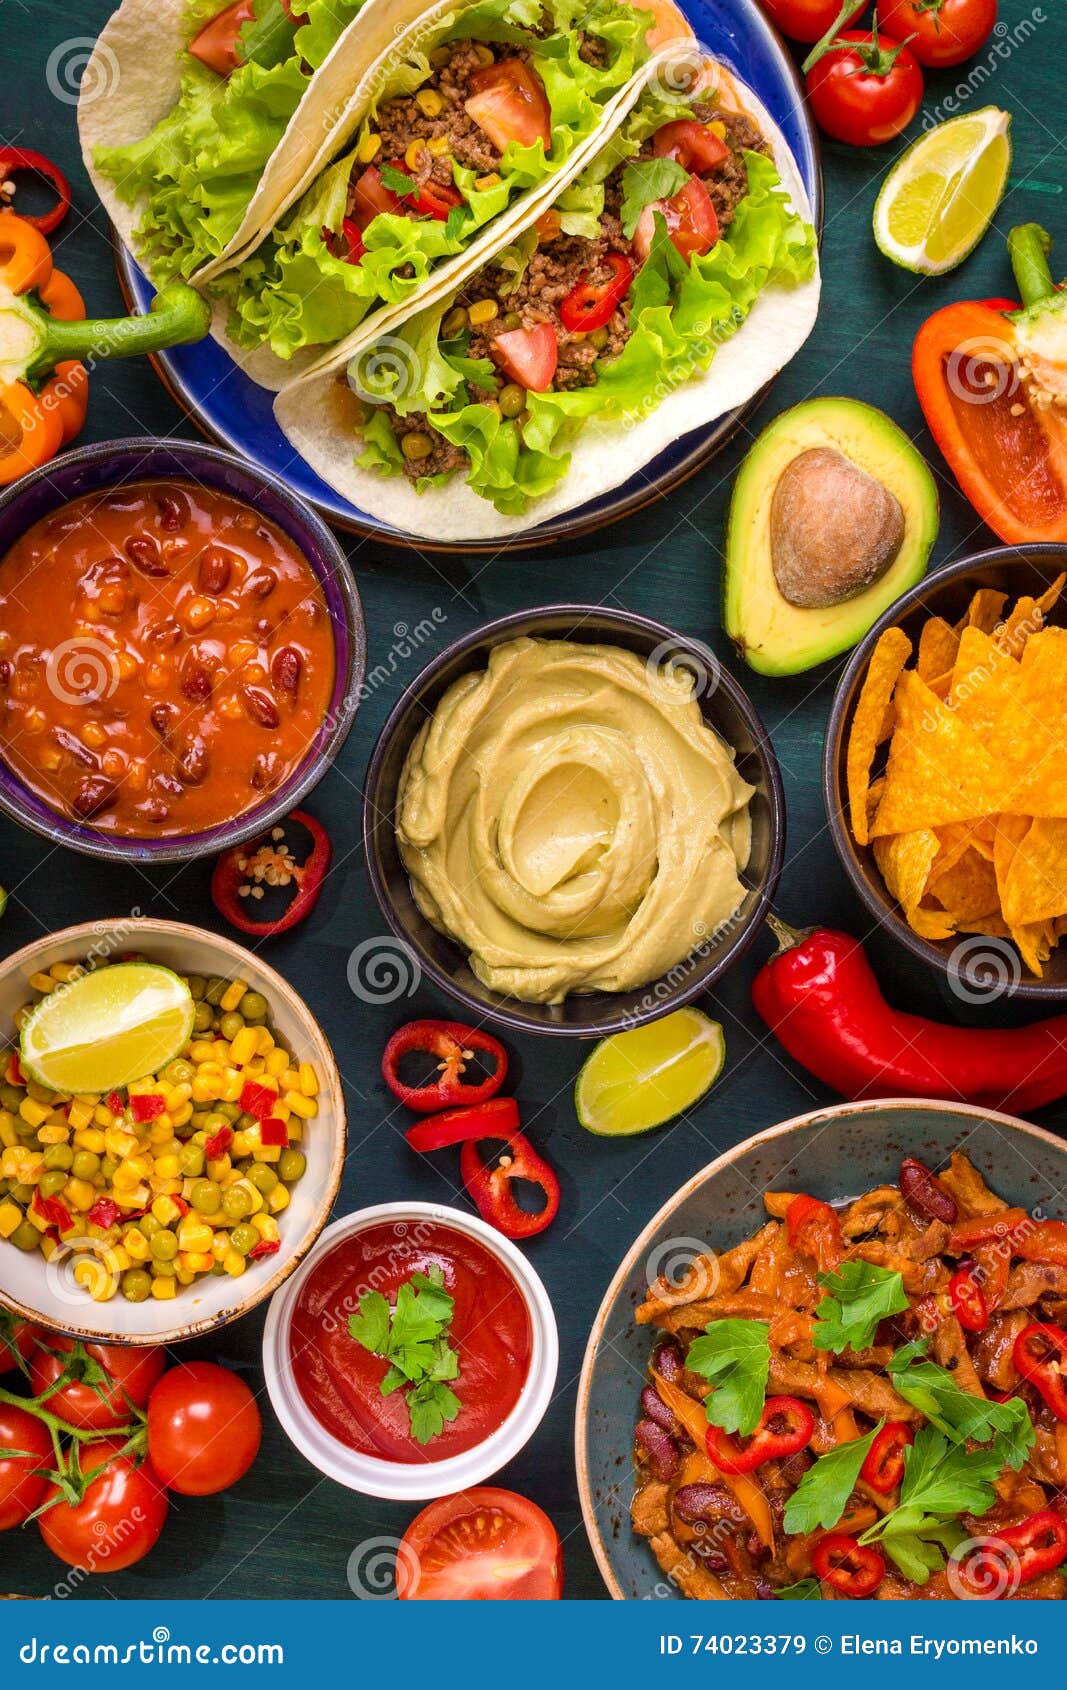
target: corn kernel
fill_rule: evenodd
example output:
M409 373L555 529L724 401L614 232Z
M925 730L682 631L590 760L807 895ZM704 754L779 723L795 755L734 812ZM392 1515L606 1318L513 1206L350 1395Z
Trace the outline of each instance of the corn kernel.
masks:
M183 1082L169 1088L165 1094L167 1112L171 1114L191 1097L191 1085L187 1082Z
M210 1039L199 1039L193 1041L189 1050L189 1056L192 1061L199 1063L212 1060L214 1053L214 1041Z
M299 1090L300 1082L298 1068L290 1067L280 1077L280 1085L283 1093L290 1090Z
M477 191L488 191L499 186L501 181L499 174L495 172L490 172L476 178L474 185Z
M381 147L381 135L369 131L360 139L356 151L359 162L367 164L371 163L378 153Z
M277 1145L265 1145L257 1143L254 1153L257 1160L266 1163L277 1162L280 1158L282 1147Z
M188 1124L194 1112L192 1102L185 1102L171 1115L171 1126L176 1129Z
M14 1124L14 1117L7 1111L0 1111L0 1145L10 1147L18 1143L18 1134Z
M82 976L86 971L83 965L76 963L69 963L59 962L51 966L48 972L58 982L66 984Z
M29 977L29 985L38 993L47 994L54 990L57 983L47 972L36 972Z
M93 1121L102 1128L106 1129L113 1126L121 1117L117 1116L104 1104L99 1104L93 1112Z
M44 1233L51 1224L47 1216L41 1214L35 1207L31 1206L26 1213L26 1220L36 1228L39 1232Z
M73 1207L82 1212L86 1211L93 1205L97 1194L93 1185L88 1181L76 1178L69 1179L63 1189L64 1199Z
M450 148L450 144L447 136L440 136L430 139L427 143L427 148L431 155L438 157L444 156L449 153Z
M13 1202L9 1200L0 1204L0 1237L8 1239L22 1222L23 1216L21 1209Z
M202 1069L192 1083L192 1099L194 1103L207 1103L215 1100L218 1095L218 1080L214 1079L209 1075L205 1080Z
M108 1154L121 1160L136 1151L138 1147L137 1137L133 1134L120 1127L114 1127L105 1131L105 1148Z
M154 1300L171 1300L175 1298L177 1293L177 1287L175 1278L155 1277L152 1282L152 1289L151 1293Z
M39 1247L42 1255L46 1261L49 1261L57 1251L64 1248L63 1243L53 1237L45 1236L41 1239Z
M277 1214L283 1211L290 1203L290 1194L287 1187L280 1182L269 1195L267 1199L267 1206L272 1214Z
M726 133L726 127L724 122L717 120L707 124L708 131L716 136L720 139L725 139Z
M256 1052L257 1038L256 1028L246 1026L240 1030L230 1045L228 1061L236 1068L242 1068L253 1058Z
M124 1246L117 1245L110 1248L107 1253L107 1265L112 1272L118 1273L126 1271L131 1265L132 1259Z
M405 149L404 158L409 170L414 171L418 169L426 144L420 139L415 139Z
M154 1200L151 1206L151 1214L164 1226L168 1226L179 1217L181 1212L170 1196L161 1195Z
M98 1127L84 1125L77 1128L74 1134L74 1144L79 1148L102 1155L107 1150L107 1140L104 1132Z
M276 1042L273 1035L267 1027L261 1026L256 1029L257 1035L257 1054L264 1057L275 1048Z
M25 1097L20 1104L19 1111L21 1118L34 1128L40 1127L47 1121L50 1114L50 1109L29 1097Z
M146 1184L141 1184L129 1191L125 1191L113 1188L112 1193L113 1199L120 1207L133 1210L144 1209L148 1204L152 1195Z
M212 1242L212 1230L210 1226L198 1222L190 1223L186 1221L179 1227L178 1238L180 1247L183 1252L194 1253L210 1251Z
M267 1053L265 1060L265 1070L267 1075L272 1078L277 1078L289 1068L289 1056L280 1046Z
M71 1103L68 1113L68 1121L72 1129L77 1130L87 1129L91 1126L95 1105L76 1100Z
M157 1157L153 1171L153 1180L167 1180L176 1178L180 1176L180 1162L177 1155L167 1155Z
M245 1082L244 1074L234 1071L228 1071L225 1076L220 1091L220 1100L232 1103L239 1101Z
M65 1125L57 1123L49 1123L40 1128L37 1135L39 1142L44 1145L66 1143L70 1136L70 1129Z
M475 302L469 309L469 319L472 325L479 326L492 320L498 315L499 307L496 299L483 299Z
M432 119L439 116L444 108L444 99L439 92L431 88L422 88L415 93L415 101L424 116Z
M132 1261L142 1262L148 1260L151 1252L148 1238L136 1226L125 1233L123 1246Z
M319 1092L319 1082L314 1067L309 1063L304 1062L299 1065L299 1084L301 1092L306 1096L315 1097Z
M283 1098L284 1105L297 1115L305 1119L312 1119L318 1113L318 1104L315 1098L304 1096L301 1092L287 1091Z
M149 1172L147 1164L141 1158L131 1158L119 1163L114 1172L112 1182L116 1191L127 1191L139 1185Z
M297 1118L287 1122L289 1142L290 1146L298 1145L302 1141L303 1135L303 1123Z
M247 982L240 979L234 979L220 998L220 1008L225 1012L235 1011L249 988Z
M176 1271L176 1280L185 1287L193 1283L196 1277L195 1270L188 1269L181 1264L181 1259L179 1256L179 1265Z
M260 1212L252 1215L252 1224L260 1234L261 1239L270 1242L277 1242L280 1237L279 1229L276 1221L270 1215Z
M193 1274L200 1272L209 1272L215 1263L215 1259L208 1249L204 1251L181 1251L178 1258L181 1269Z
M234 1277L238 1277L246 1271L246 1259L236 1251L229 1250L221 1259L227 1274Z

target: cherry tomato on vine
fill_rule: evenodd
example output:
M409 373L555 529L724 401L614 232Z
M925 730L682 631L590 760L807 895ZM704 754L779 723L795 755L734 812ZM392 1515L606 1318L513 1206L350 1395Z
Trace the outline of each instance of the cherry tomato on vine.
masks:
M997 0L882 0L878 13L879 27L894 40L907 42L910 51L922 66L941 68L955 66L975 54L993 32L997 17Z
M93 1383L91 1377L80 1378L59 1389L47 1400L48 1411L72 1425L91 1430L105 1430L130 1420L128 1397L135 1407L143 1408L167 1361L162 1346L113 1346L91 1343L84 1347L91 1362L74 1362L75 1368L92 1375L96 1363L106 1376ZM48 1335L48 1348L38 1349L31 1363L31 1384L35 1395L41 1395L60 1377L75 1346L70 1338Z
M0 1336L0 1375L13 1371L18 1365L18 1355L24 1362L29 1362L42 1336L41 1330L30 1322L18 1321L13 1323L9 1333L5 1330Z
M47 1486L43 1501L47 1505L39 1520L42 1537L50 1550L71 1566L90 1572L116 1572L137 1563L153 1548L163 1528L169 1499L148 1459L138 1466L132 1456L121 1455L125 1439L113 1438L85 1443L80 1450L81 1474L95 1474L86 1487L81 1503L70 1504L55 1484Z
M842 0L762 0L763 9L779 30L789 38L800 42L813 43L821 39L835 24L842 10ZM868 0L857 0L838 26L844 28L863 11Z
M251 1390L236 1374L209 1362L195 1362L176 1366L163 1375L150 1396L148 1406L148 1445L154 1468L167 1488L184 1495L211 1495L231 1487L249 1470L259 1449L262 1428L260 1414Z
M22 1524L34 1511L43 1497L48 1480L34 1469L53 1466L54 1457L51 1436L46 1426L31 1414L10 1404L0 1404L0 1449L17 1450L26 1454L0 1459L0 1532Z
M892 140L906 128L918 112L924 91L922 72L908 48L888 38L861 31L845 31L812 66L806 77L807 100L818 123L830 136L854 146L876 146Z

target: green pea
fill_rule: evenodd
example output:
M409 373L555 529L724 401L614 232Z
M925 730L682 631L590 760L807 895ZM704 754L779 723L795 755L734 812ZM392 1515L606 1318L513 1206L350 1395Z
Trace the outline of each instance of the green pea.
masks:
M178 1242L174 1232L166 1228L161 1228L151 1239L151 1254L156 1262L172 1262L178 1253Z
M0 1106L13 1113L17 1114L23 1099L24 1094L21 1089L4 1083L0 1088Z
M244 1020L241 1014L235 1011L231 1011L224 1014L220 1019L219 1030L223 1038L231 1042L244 1027Z
M445 316L441 325L441 337L446 340L454 339L465 331L469 325L469 319L467 310L461 306L454 306Z
M153 1214L147 1214L140 1219L138 1224L142 1233L147 1239L151 1240L161 1231L161 1223Z
M279 1177L288 1184L300 1179L306 1171L306 1158L302 1152L294 1148L283 1148L277 1166Z
M230 1232L230 1242L233 1249L242 1256L247 1255L259 1241L259 1234L254 1226L247 1224L237 1224Z
M224 1212L230 1219L238 1221L243 1220L251 1211L254 1202L248 1193L236 1186L230 1186L222 1193L222 1207Z
M214 1020L213 1010L206 1002L200 1002L195 1006L193 1027L195 1033L205 1033L212 1028Z
M72 1165L74 1154L71 1148L68 1144L63 1143L47 1146L44 1152L44 1165L47 1170L69 1170Z
M277 1187L278 1178L272 1167L266 1164L258 1162L253 1162L248 1172L248 1178L250 1182L263 1196L267 1196Z
M206 989L206 980L200 976L193 975L186 977L186 984L194 1001L198 1002L203 999Z
M502 320L501 326L506 330L510 331L522 328L523 324L523 319L519 312L513 311L505 314Z
M177 1261L168 1261L153 1259L151 1266L152 1277L163 1278L172 1278L176 1276L177 1270Z
M36 1141L37 1132L37 1128L30 1123L26 1121L20 1116L15 1116L15 1127L16 1131L21 1138L28 1140Z
M205 994L206 1001L210 1005L218 1007L230 984L227 980L217 977L212 977L208 982Z
M248 991L244 995L239 1005L239 1011L246 1023L260 1023L266 1020L269 1008L266 998L258 992Z
M187 1060L179 1058L169 1063L162 1071L162 1077L169 1085L189 1084L194 1078L196 1071L195 1065Z
M183 1145L179 1155L179 1167L184 1178L198 1178L203 1172L205 1161L203 1147L190 1143Z
M16 1182L11 1186L10 1195L16 1202L25 1205L31 1201L34 1193L34 1186L24 1182Z
M202 1129L209 1137L213 1136L230 1124L226 1116L222 1114L220 1110L214 1110L207 1115L202 1125Z
M501 390L498 400L502 414L508 418L515 418L521 415L526 407L526 392L519 384L509 383Z
M240 1119L242 1112L237 1104L229 1102L218 1102L213 1113L222 1117L225 1122L232 1125Z
M190 1202L197 1211L204 1214L211 1214L217 1211L220 1205L221 1197L221 1190L217 1183L208 1179L200 1179L194 1185L190 1193Z
M71 1170L75 1178L92 1181L100 1171L101 1159L97 1153L85 1150L80 1150L74 1153Z
M11 1234L9 1241L19 1249L28 1253L39 1248L42 1234L38 1232L37 1228L27 1221L23 1221Z
M433 450L433 440L426 431L416 430L403 435L401 442L401 449L404 457L409 461L418 462L430 456Z
M210 1276L219 1277L225 1275L226 1270L222 1262L216 1260L210 1271Z
M28 1079L26 1085L26 1092L29 1097L43 1104L50 1104L56 1099L57 1093L44 1087L32 1079Z
M106 1182L110 1183L118 1166L118 1159L110 1154L105 1154L101 1161L100 1170L102 1176Z
M45 1171L41 1176L39 1183L39 1189L42 1196L47 1198L55 1196L63 1189L67 1182L67 1174L61 1170Z
M142 1268L130 1268L122 1275L121 1288L123 1296L129 1301L135 1303L144 1302L151 1294L151 1275Z
M601 350L607 345L610 338L609 331L605 325L590 332L588 338L591 345L597 350Z

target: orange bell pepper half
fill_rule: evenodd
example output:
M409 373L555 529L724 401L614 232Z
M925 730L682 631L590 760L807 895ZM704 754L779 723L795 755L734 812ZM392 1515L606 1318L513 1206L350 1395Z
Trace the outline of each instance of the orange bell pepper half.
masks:
M16 382L0 390L0 486L10 484L28 472L48 462L60 448L63 438L63 424L59 406L47 407L26 383Z
M13 294L21 294L47 285L53 269L51 253L45 238L34 226L11 213L4 213L0 218L0 284L5 285Z

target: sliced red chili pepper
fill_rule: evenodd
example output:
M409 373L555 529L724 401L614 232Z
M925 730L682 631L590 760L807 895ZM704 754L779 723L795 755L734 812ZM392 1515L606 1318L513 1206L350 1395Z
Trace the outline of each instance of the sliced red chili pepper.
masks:
M332 844L323 827L307 812L295 810L288 819L304 827L312 838L312 849L302 864L296 864L287 852L279 852L273 843L263 843L257 848L242 846L223 853L216 862L211 881L211 897L221 915L240 931L258 937L272 937L291 929L310 914L317 901L332 858ZM275 920L256 921L247 914L245 909L253 888L262 882L268 868L281 869L296 886L295 895L282 915Z
M72 1217L64 1205L56 1197L44 1197L38 1187L35 1191L32 1206L35 1212L52 1226L56 1227L61 1233L70 1229L73 1224Z
M965 1253L973 1246L989 1243L999 1243L1010 1248L1014 1242L1014 1233L1030 1221L1026 1211L1020 1208L1010 1208L957 1223L953 1227L949 1237L947 1248L951 1253Z
M259 1123L272 1116L274 1108L278 1100L278 1090L248 1079L244 1084L238 1101L242 1111L253 1116Z
M413 1111L429 1113L454 1106L479 1104L495 1096L506 1078L508 1059L504 1047L490 1034L463 1024L432 1020L411 1022L397 1030L389 1040L382 1057L382 1073L386 1083L397 1098ZM416 1052L437 1058L441 1076L429 1085L409 1086L399 1076L399 1065L404 1056ZM461 1078L468 1061L476 1050L493 1057L494 1070L486 1079L475 1083L464 1083Z
M1067 1522L1051 1509L1042 1510L1014 1525L983 1538L961 1561L957 1569L967 1595L980 1598L998 1599L1061 1565L1067 1555ZM1004 1578L1006 1569L1012 1573L1018 1567L1018 1581Z
M906 1422L887 1422L876 1435L860 1470L860 1478L880 1495L888 1495L898 1488L904 1476L906 1450L914 1443L914 1432Z
M960 1326L969 1332L980 1333L986 1330L989 1324L989 1312L983 1290L970 1267L963 1267L951 1276L948 1289L953 1309Z
M279 1118L274 1116L269 1116L259 1121L259 1133L261 1145L287 1147L289 1143L289 1134L287 1124Z
M19 1063L17 1053L12 1052L8 1059L5 1077L7 1083L13 1085L25 1085L26 1081Z
M0 180L10 180L15 173L31 171L45 178L54 189L57 196L55 205L45 214L32 215L19 210L17 214L44 235L50 235L63 221L71 208L71 191L67 178L57 165L44 155L31 149L4 145L0 147ZM6 209L14 209L12 202L8 200Z
M353 265L360 263L366 250L359 224L352 218L346 216L342 220L342 227L340 236L324 226L322 230L322 235L326 245L332 256Z
M749 1473L770 1460L794 1454L806 1447L814 1431L814 1415L804 1402L793 1396L777 1396L766 1399L758 1426L748 1439L744 1441L710 1424L706 1434L707 1455L723 1473L734 1475Z
M789 1242L794 1249L810 1255L816 1260L822 1272L832 1271L839 1265L843 1244L839 1217L831 1206L806 1194L800 1194L793 1199L786 1212L786 1223Z
M106 1230L113 1226L119 1218L120 1210L117 1204L109 1198L100 1198L92 1205L87 1214L87 1221Z
M1067 1422L1067 1386L1063 1373L1067 1365L1067 1331L1051 1323L1037 1322L1026 1326L1016 1338L1012 1352L1014 1365L1023 1378L1034 1384L1048 1407L1059 1420Z
M280 1250L280 1241L272 1241L264 1239L252 1247L248 1252L248 1260L258 1259L275 1254Z
M233 1141L234 1134L232 1128L228 1125L218 1129L204 1144L204 1155L207 1160L216 1160L228 1151Z
M413 209L418 215L425 215L439 221L446 221L451 210L465 203L461 194L455 188L431 179L418 184L415 194L407 193L400 198L403 207ZM403 161L392 161L390 168L414 180L413 174Z
M107 1106L113 1115L122 1115L125 1111L125 1104L120 1094L116 1091L112 1091L107 1094L106 1101Z
M483 1160L478 1141L471 1139L463 1143L461 1154L461 1174L466 1189L484 1220L511 1239L524 1239L538 1235L550 1225L559 1210L560 1186L555 1172L520 1130L503 1134L505 1149L490 1165ZM511 1183L518 1179L540 1186L546 1200L540 1211L532 1213L521 1208L515 1200Z
M165 1099L160 1093L134 1094L130 1096L129 1107L133 1120L142 1124L158 1119L165 1111L166 1103Z
M601 262L610 267L612 274L608 281L597 283L590 281L590 271L583 272L574 288L563 299L559 306L561 322L568 331L579 332L592 331L607 324L617 308L629 291L634 275L634 265L621 253L612 251L605 254Z
M819 1539L813 1551L812 1564L816 1575L838 1593L849 1597L862 1598L871 1595L885 1576L886 1564L882 1556L870 1546L861 1546L855 1537L844 1533L830 1533Z
M429 1153L457 1144L482 1138L504 1137L520 1128L519 1110L514 1099L499 1097L478 1105L446 1111L423 1119L405 1133L406 1141L414 1151Z

